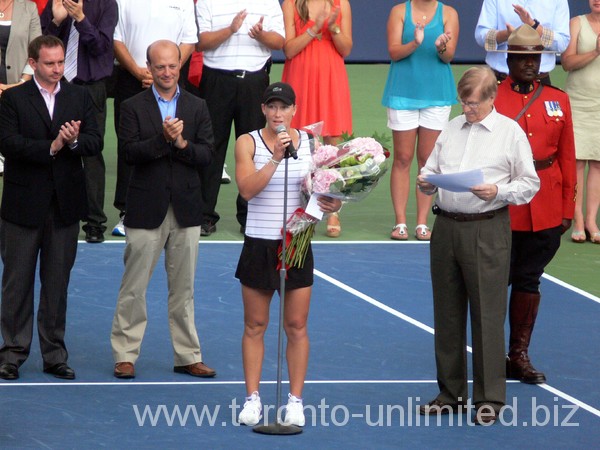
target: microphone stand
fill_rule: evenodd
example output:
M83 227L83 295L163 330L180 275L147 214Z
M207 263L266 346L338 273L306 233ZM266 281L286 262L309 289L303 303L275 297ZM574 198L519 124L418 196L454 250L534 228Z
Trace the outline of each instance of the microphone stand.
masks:
M285 153L284 174L284 189L282 239L282 245L279 294L280 298L279 317L278 344L277 367L276 400L275 421L266 425L256 425L252 430L257 433L272 435L293 435L302 433L302 428L294 425L286 425L279 421L279 412L281 405L282 364L283 346L283 334L284 328L283 324L286 278L286 268L287 226L288 175L288 167L290 155L287 148Z

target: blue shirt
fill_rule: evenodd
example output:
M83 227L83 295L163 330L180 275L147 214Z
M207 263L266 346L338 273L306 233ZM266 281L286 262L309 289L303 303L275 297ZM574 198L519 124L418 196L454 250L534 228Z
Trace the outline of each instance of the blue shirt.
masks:
M484 0L475 32L475 39L480 46L487 50L486 62L493 70L508 74L505 52L501 53L490 51L495 49L486 47L486 38L491 30L505 30L507 22L516 28L522 25L519 15L514 10L512 4L519 4L527 10L533 19L539 21L543 28L542 41L546 48L561 53L567 48L570 39L569 20L570 16L568 0L520 0L516 1L504 0ZM553 54L542 54L540 72L550 72L555 66L557 57ZM507 50L507 41L496 45L498 50Z
M167 117L176 118L177 105L178 99L180 95L180 90L179 85L177 85L176 92L171 100L167 100L161 97L157 91L154 84L153 84L151 88L160 110L163 122Z

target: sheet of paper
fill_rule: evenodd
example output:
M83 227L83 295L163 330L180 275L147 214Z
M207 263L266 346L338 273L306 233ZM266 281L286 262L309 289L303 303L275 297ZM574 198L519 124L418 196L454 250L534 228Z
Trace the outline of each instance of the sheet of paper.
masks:
M483 173L481 169L477 169L468 171L449 174L426 174L426 181L440 188L453 192L466 192L470 191L470 188L483 183L484 181Z
M320 208L317 203L317 199L320 194L315 194L313 193L310 198L308 203L305 209L306 213L307 213L312 216L319 220L322 220L323 216L323 212Z

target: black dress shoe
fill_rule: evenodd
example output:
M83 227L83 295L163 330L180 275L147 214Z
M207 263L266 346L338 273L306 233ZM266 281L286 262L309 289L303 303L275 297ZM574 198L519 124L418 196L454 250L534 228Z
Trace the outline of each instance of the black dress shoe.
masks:
M0 378L7 380L11 380L18 379L19 377L18 368L15 364L9 363L4 363L0 365Z
M419 411L421 415L446 415L451 413L456 414L456 413L460 414L465 413L467 409L465 405L461 403L446 403L437 399L435 399L426 404L420 406Z
M499 416L499 412L495 410L492 405L483 404L483 405L477 407L473 420L476 425L488 426L494 424L498 420Z
M50 374L57 378L64 379L68 379L70 380L75 379L75 373L73 369L69 367L66 363L60 363L53 366L44 369L44 373Z
M214 233L216 232L216 225L210 222L201 225L201 236L209 236Z
M99 227L92 226L88 226L86 230L85 238L86 242L91 243L100 243L104 242L105 239L101 228Z

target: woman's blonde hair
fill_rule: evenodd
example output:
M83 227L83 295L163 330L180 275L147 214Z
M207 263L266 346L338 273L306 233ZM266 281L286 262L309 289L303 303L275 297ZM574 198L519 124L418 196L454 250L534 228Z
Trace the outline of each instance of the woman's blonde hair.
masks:
M305 24L309 19L308 2L310 0L295 0L295 2L296 8L301 19ZM333 7L333 0L327 0Z

